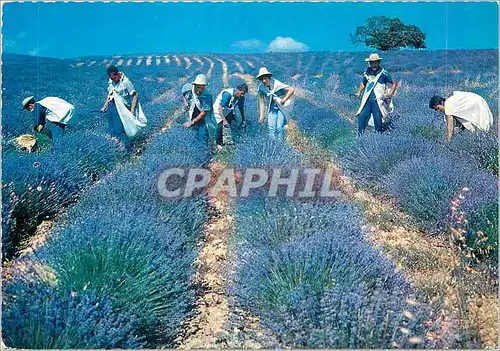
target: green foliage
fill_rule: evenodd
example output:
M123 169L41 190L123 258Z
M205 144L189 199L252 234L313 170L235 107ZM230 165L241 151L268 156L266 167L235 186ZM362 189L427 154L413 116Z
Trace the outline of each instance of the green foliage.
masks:
M309 257L294 258L289 256L283 255L280 260L274 260L268 269L267 275L262 284L262 289L259 299L262 303L265 310L271 310L293 304L293 298L296 291L301 287L306 287L315 294L321 294L325 288L333 288L335 282L331 275L332 267L330 262L311 262Z
M425 42L426 36L417 26L404 24L399 18L388 18L384 16L374 16L367 19L366 25L357 27L355 34L351 34L351 39L354 44L362 43L369 47L375 48L378 50L385 51L408 47L417 49L426 48Z
M317 138L321 145L327 146L332 150L337 150L341 148L348 147L354 144L355 140L355 135L352 129L346 126L342 126L336 129L332 129L317 137Z

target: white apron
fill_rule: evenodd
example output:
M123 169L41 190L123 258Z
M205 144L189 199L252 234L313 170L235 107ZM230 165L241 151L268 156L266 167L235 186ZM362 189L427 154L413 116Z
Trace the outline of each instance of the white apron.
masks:
M121 120L126 134L129 138L133 138L141 132L143 128L145 128L147 124L147 119L142 109L140 102L137 103L137 107L134 115L126 105L125 98L116 91L114 86L110 83L111 90L108 97L108 101L113 99L115 103L116 108ZM122 79L124 80L128 79L122 72Z
M226 92L230 94L231 94L231 100L229 106L229 110L222 112L225 114L224 118L228 114L232 111L234 112L235 111L234 107L237 102L237 100L233 94L234 94L234 89L230 88L221 91L217 97L214 103L213 108L214 114L216 121L217 124L221 123L223 119L223 116L220 115L219 110L219 109L223 94Z
M192 121L195 107L201 112L203 111L207 112L204 118L204 122L206 126L208 132L209 138L214 139L216 135L216 131L217 125L215 119L213 115L213 111L206 111L202 108L201 102L198 95L195 94L195 87L193 83L191 90L192 99L188 102L190 103L188 115L189 117L189 121ZM202 95L205 99L208 93L204 93ZM213 109L213 104L211 100L211 106Z
M386 93L387 87L383 84L378 84L378 81L382 74L386 72L383 68L380 73L375 76L370 76L365 73L364 76L368 81L368 83L363 95L361 103L356 115L360 114L368 99L372 91L374 92L377 103L381 112L382 120L386 118L388 114L394 112L394 107L392 99L388 105L384 100L386 96L387 92ZM373 115L371 115L367 125L374 126Z
M70 120L74 117L74 113L75 109L73 105L60 98L56 97L47 97L37 102L47 109L46 119L52 122L59 123L66 125L70 123Z
M446 100L444 105L445 107L445 115L453 115L464 127L470 131L474 131L476 128L486 132L490 129L493 124L493 116L485 100L480 96L474 93L457 91L454 91L453 95Z
M195 92L195 88L194 83L191 88L191 92L192 96L190 103L189 112L189 118L190 122L192 120L194 116L193 117L195 106L200 112L203 111L201 104Z
M272 101L275 100L278 108L284 115L286 121L290 120L290 114L293 110L294 102L293 98L288 99L284 104L281 103L282 99L275 94L280 90L289 87L289 86L273 78L273 86L270 91L267 95L270 99L269 100L267 111L270 112L271 108Z

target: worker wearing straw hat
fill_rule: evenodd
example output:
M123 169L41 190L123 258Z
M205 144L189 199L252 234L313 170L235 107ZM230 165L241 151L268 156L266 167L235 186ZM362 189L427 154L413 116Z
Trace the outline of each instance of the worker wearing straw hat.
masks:
M203 74L199 74L192 83L183 86L182 91L183 99L185 108L188 110L188 121L184 123L184 128L191 128L196 131L199 139L204 142L207 140L207 133L210 139L215 139L216 135L217 124L213 115L213 99L211 94L206 90L207 80L206 76Z
M397 87L397 82L393 80L387 71L381 67L380 63L382 59L377 53L374 53L364 60L370 64L365 72L363 81L360 85L355 95L359 97L362 91L364 90L360 106L356 114L358 117L358 133L363 134L372 117L373 124L377 132L382 132L382 119L395 110L394 109L392 98ZM390 83L391 87L387 90Z
M75 109L73 105L62 99L57 97L47 97L39 101L35 100L34 96L29 96L22 101L23 110L27 110L30 112L34 112L34 131L46 133L53 141L57 141L64 133L66 127L75 115Z
M277 80L272 77L272 73L265 67L261 67L256 78L262 83L258 86L259 102L259 123L263 125L266 113L268 119L269 137L273 139L284 139L284 128L288 121L293 104L291 98L295 92L294 88ZM270 99L269 100L266 106L266 98Z

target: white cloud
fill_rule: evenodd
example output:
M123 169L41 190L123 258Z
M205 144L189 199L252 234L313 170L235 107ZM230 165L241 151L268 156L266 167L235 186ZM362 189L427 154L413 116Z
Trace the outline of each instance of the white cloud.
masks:
M22 41L22 39L26 38L27 34L27 32L25 31L20 31L22 32L18 32L15 36L14 34L13 39L5 39L5 35L3 36L2 45L5 48L11 48L17 45L19 41Z
M31 56L40 56L42 52L43 51L44 51L48 48L48 44L45 43L40 46L37 47L32 50L28 51L28 54Z
M231 44L231 46L236 48L245 50L256 49L260 49L264 47L265 45L263 42L257 39L249 39L247 40L242 40L236 41Z
M35 49L28 51L28 54L31 56L38 56L40 52L40 49L39 48L35 48Z
M309 50L309 47L305 44L295 40L290 37L282 37L278 36L268 45L267 50L269 52L304 52Z
M12 40L6 39L2 41L2 44L4 48L9 48L15 46L17 42L16 40Z

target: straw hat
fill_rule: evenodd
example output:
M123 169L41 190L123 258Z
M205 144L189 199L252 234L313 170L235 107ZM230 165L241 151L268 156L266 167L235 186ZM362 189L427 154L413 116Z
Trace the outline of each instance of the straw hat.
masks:
M206 85L207 83L207 79L205 75L206 74L198 74L193 82L193 84L198 85Z
M271 72L268 71L266 67L261 67L259 70L258 74L256 78L258 79L263 76L268 75L272 76Z
M23 134L15 139L15 140L21 149L25 149L29 152L31 152L36 143L36 137L30 134Z
M368 58L365 59L366 63L367 62L379 61L382 60L381 56L380 58L378 54L379 53L372 53L374 54L370 54Z
M21 109L27 109L27 105L33 100L34 100L34 96L30 96L26 98L22 101L23 108Z

